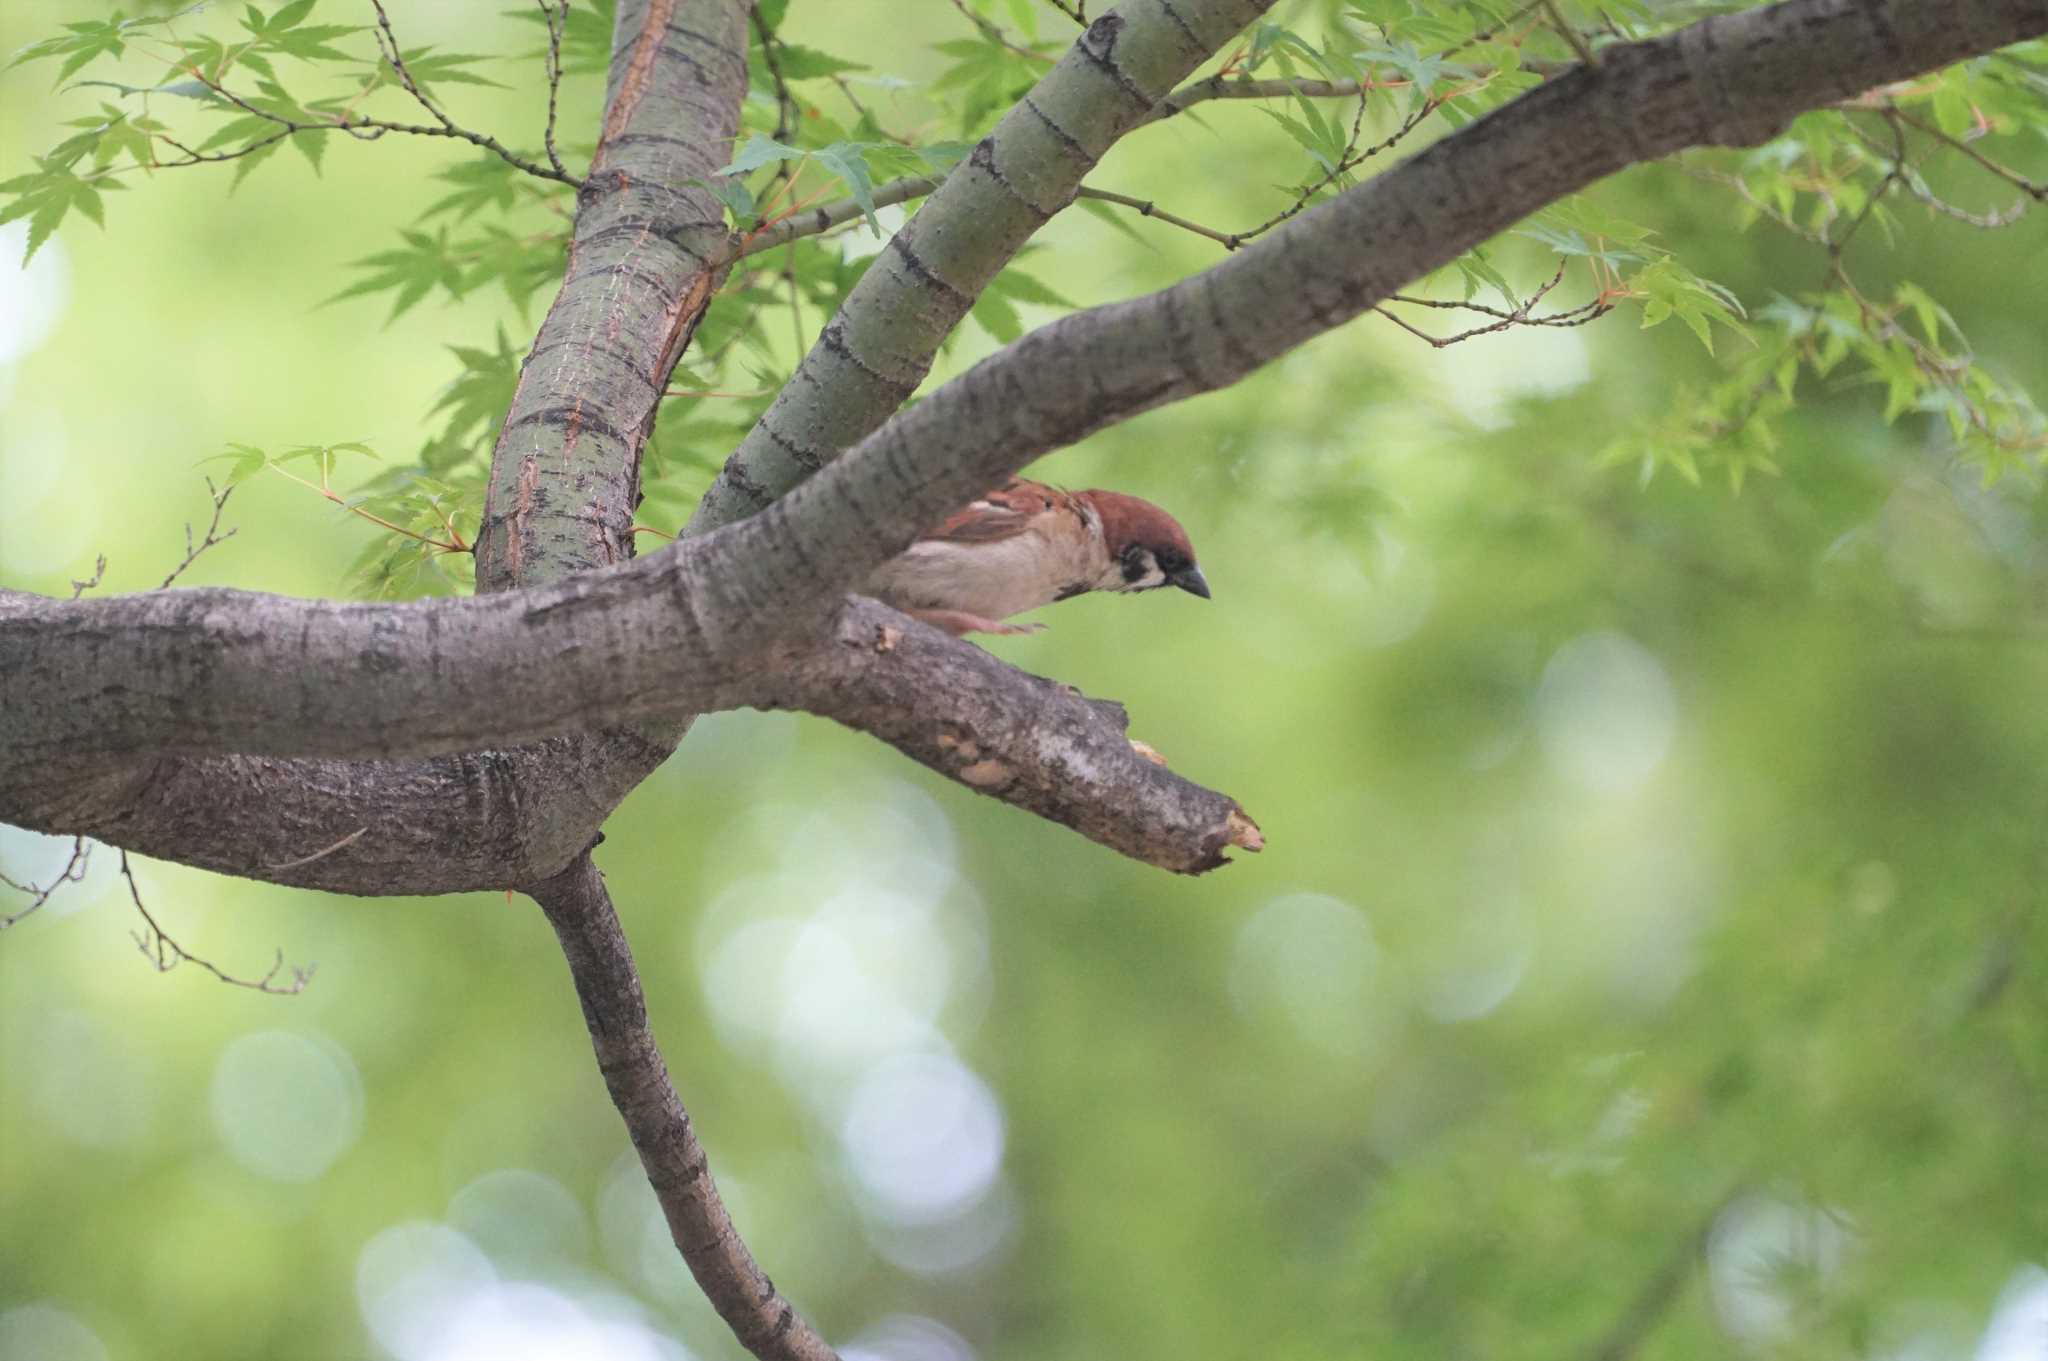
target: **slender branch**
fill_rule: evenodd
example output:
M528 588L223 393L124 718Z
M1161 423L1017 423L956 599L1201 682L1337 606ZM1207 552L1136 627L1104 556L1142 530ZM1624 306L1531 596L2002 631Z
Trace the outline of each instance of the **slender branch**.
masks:
M568 965L601 1073L668 1222L673 1241L707 1298L747 1350L762 1361L836 1361L833 1349L779 1292L740 1236L712 1176L708 1158L674 1086L649 1021L640 977L602 876L586 852L559 874L527 888L555 931Z
M404 89L451 134L457 133L456 125L426 94L417 83L404 61L401 49L381 0L369 0L376 15L378 43L387 61Z
M1364 96L1375 90L1405 88L1411 84L1405 80L1382 81L1371 79L1340 81L1304 78L1270 78L1232 77L1227 70L1183 86L1159 102L1146 122L1165 121L1196 105L1214 100L1293 98L1336 98ZM1477 32L1463 42L1434 54L1441 61L1469 47L1486 42L1527 15L1547 6L1551 0L1533 0L1492 27ZM1569 64L1524 60L1519 68L1549 77L1569 71Z
M775 141L786 142L790 135L795 102L783 73L775 34L769 27L759 7L755 5L750 12L751 23L762 48L763 59L775 90L777 102L777 120L773 134Z
M2032 181L1985 155L1965 141L1917 118L1894 105L1888 105L1883 111L1887 118L1911 127L1961 153L1984 169L2038 202L2048 202L2048 183L2039 183Z
M226 153L202 154L166 137L162 139L188 157L186 161L169 163L167 168L203 162L237 159L278 140L298 133L340 131L362 140L373 140L388 132L459 139L487 151L528 174L581 189L584 181L568 173L557 155L553 137L560 70L560 29L554 20L549 20L549 110L545 139L550 165L544 165L511 151L494 137L459 126L424 92L406 64L381 0L371 0L378 24L372 32L380 52L402 86L435 119L437 126L418 125L345 113L326 121L303 122L266 109L235 93L196 65L187 66L187 72L213 92L247 113L280 127L280 133ZM544 14L553 14L546 0L539 0Z
M972 9L962 0L950 0L954 8L970 21L981 33L986 40L1022 59L1039 64L1050 64L1052 59L1046 55L1015 45L1000 26Z
M1070 5L1067 0L1045 0L1048 4L1081 27L1085 28L1088 22L1085 11L1086 0L1076 0Z
M862 219L866 213L863 206L850 197L795 213L743 237L725 263L730 263L806 237L814 236ZM942 181L941 177L914 176L901 178L876 186L870 200L876 208L891 206L934 193Z
M232 528L224 534L218 532L223 509L234 490L233 483L216 489L209 477L207 485L211 500L211 518L202 539L195 546L190 523L185 526L186 553L184 558L165 578L158 589L169 588L205 551L234 536L238 531Z
M1682 1296L1685 1287L1692 1278L1715 1223L1740 1192L1739 1187L1722 1195L1700 1218L1693 1228L1673 1243L1669 1252L1645 1281L1622 1314L1592 1350L1591 1361L1630 1361Z
M1295 97L1316 98L1339 98L1358 97L1385 85L1369 80L1334 81L1315 79L1229 77L1219 74L1182 86L1157 103L1145 121L1149 123L1165 121L1197 105L1214 100L1253 100Z
M1493 322L1445 337L1434 336L1413 325L1383 305L1373 308L1376 313L1438 349L1480 336L1499 332L1518 326L1568 328L1586 324L1607 314L1614 307L1605 294L1577 307L1542 316L1534 315L1534 309L1563 279L1565 266L1561 263L1556 273L1527 299L1509 310L1475 302L1431 299L1405 294L1391 294L1386 302L1442 310L1471 312L1495 318Z
M156 161L152 151L152 163L147 169L182 168L189 165L226 162L240 159L294 135L294 129L289 128L228 151L213 153L200 152L163 133L156 134L157 138L184 155L186 159L179 161ZM109 173L140 168L144 167L110 167Z
M92 844L83 836L74 836L71 852L65 866L48 884L43 886L17 881L0 872L0 883L16 891L29 895L30 901L26 906L9 915L0 918L0 930L4 930L38 911L60 887L68 883L82 882L89 865Z
M145 923L145 929L132 933L138 949L158 973L167 973L182 963L191 963L211 974L223 983L273 995L286 996L301 993L310 984L316 965L290 966L290 982L281 984L275 981L286 966L281 948L271 968L259 978L244 978L228 974L207 959L192 954L165 933L145 905L130 866L126 849L119 854L119 873L126 882L134 907Z
M1557 7L1554 0L1540 0L1541 6L1551 25L1572 49L1579 61L1588 67L1598 66L1598 59L1579 32L1568 23Z
M71 598L76 601L86 592L100 586L107 566L107 560L104 554L97 554L94 573L87 579L74 579L71 583L73 589Z
M1159 208L1154 202L1085 185L1076 190L1076 197L1092 199L1132 208L1143 216L1155 219L1216 242L1229 251L1235 251L1243 242L1242 236L1221 232Z
M1429 99L1416 107L1390 135L1361 151L1357 150L1367 103L1362 97L1349 132L1346 153L1319 179L1298 191L1292 203L1255 226L1234 235L1240 243L1255 239L1297 216L1312 203L1318 194L1367 161L1392 149L1414 132L1443 103L1441 99Z
M582 189L584 180L514 153L492 136L464 128L442 117L440 126L426 126L351 114L337 115L332 121L304 122L264 109L239 96L195 66L187 68L188 73L211 90L247 113L278 126L281 132L226 153L200 154L168 138L161 138L189 157L186 161L165 163L159 168L175 168L194 163L237 159L285 137L303 133L342 132L359 140L375 140L387 133L458 139L479 147L529 175Z
M548 85L548 101L544 135L544 147L550 166L565 179L571 179L560 157L556 143L559 87L562 74L561 47L568 17L570 0L562 0L560 10L555 9L547 0L537 0L548 33L548 48L543 62Z

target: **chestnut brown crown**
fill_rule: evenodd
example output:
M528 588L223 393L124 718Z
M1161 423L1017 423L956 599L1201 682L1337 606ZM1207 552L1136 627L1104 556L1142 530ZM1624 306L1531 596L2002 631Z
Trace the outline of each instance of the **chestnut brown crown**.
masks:
M1136 592L1171 585L1206 599L1212 595L1185 530L1171 515L1153 503L1122 493L1092 489L1082 493L1101 520L1105 547L1120 569L1124 584L1116 589Z

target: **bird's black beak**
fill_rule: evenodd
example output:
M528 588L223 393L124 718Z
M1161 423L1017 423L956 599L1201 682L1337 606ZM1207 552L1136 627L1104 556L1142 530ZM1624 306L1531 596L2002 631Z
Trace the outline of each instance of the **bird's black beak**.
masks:
M1168 581L1178 588L1205 599L1209 599L1212 595L1209 586L1198 566L1190 566L1169 576Z

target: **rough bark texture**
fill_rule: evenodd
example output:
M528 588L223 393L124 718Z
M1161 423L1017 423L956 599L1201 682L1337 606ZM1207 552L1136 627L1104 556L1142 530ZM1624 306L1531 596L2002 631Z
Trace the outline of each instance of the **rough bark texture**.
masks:
M229 756L205 758L125 756L26 770L0 765L0 820L51 833L88 836L141 854L280 885L373 896L405 896L506 888L552 874L589 845L616 803L614 789L667 754L635 750L623 738L598 745L581 737L421 760L378 762Z
M669 378L718 282L710 263L725 255L728 233L716 198L689 182L727 162L747 82L748 6L736 0L643 0L620 5L601 141L579 200L562 290L539 330L502 429L477 546L477 585L483 593L528 585L634 557L631 529L639 484L639 460Z
M743 1345L763 1361L832 1361L836 1354L783 1297L740 1238L710 1174L707 1156L677 1095L649 1023L637 971L601 874L586 855L557 875L530 888L554 928L568 963L601 1073L666 1216L675 1245L713 1306Z
M1043 224L1070 203L1082 180L1120 136L1147 120L1155 103L1269 7L1274 0L1132 0L1097 18L1063 59L1011 110L890 243L709 490L689 527L697 533L756 512L887 420L926 376L941 343L964 318L977 295Z
M735 653L707 649L671 578L682 558L667 553L621 568L476 602L420 601L394 617L382 606L331 604L307 618L287 598L216 589L73 602L0 592L0 668L28 698L6 721L23 735L0 768L0 819L42 830L89 834L116 845L256 878L361 894L500 888L548 876L588 844L615 778L590 787L563 780L553 761L580 771L570 735L598 725L743 707L804 709L871 733L964 786L1054 820L1142 862L1189 874L1216 867L1226 844L1257 850L1257 830L1232 800L1178 778L1132 751L1122 711L1026 673L869 600L848 600L821 647L812 631ZM412 826L370 813L374 797L393 797L405 811L448 801L484 834L470 844L443 845L447 816ZM96 678L116 664L152 684L101 686ZM382 765L321 758L367 751L389 759ZM623 754L625 769L660 758L658 748ZM622 734L584 749L583 761L631 739ZM285 808L269 807L282 776L292 780ZM479 745L552 742L477 753Z
M120 619L161 618L125 599L66 604L13 596L0 601L0 777L8 820L59 831L143 823L150 810L133 804L82 811L78 750L41 725L58 724L81 744L128 763L169 753L353 755L507 744L635 714L673 714L677 686L732 684L731 666L779 624L793 629L922 528L1035 455L1161 403L1228 384L1289 348L1358 314L1391 291L1551 200L1635 160L1701 143L1761 138L1796 112L1967 54L2048 32L2048 0L1985 0L1959 7L1928 0L1791 0L1775 7L1707 21L1660 41L1606 49L1600 66L1560 78L1382 176L1308 213L1209 271L1149 297L1073 315L1026 338L896 417L854 452L755 518L599 576L503 598L402 606L358 606L241 596L232 619L197 605L168 605L171 637L115 627ZM250 705L275 686L294 696L312 681L291 640L319 638L324 662L397 709L336 703L292 710L288 748L253 743ZM272 839L298 853L355 831L362 809L354 806L335 824ZM159 821L151 849L187 862L207 856L202 837L179 847ZM450 661L455 642L490 653L475 673ZM599 652L628 669L604 679L578 660ZM174 696L151 667L162 657L184 668ZM421 867L417 880L386 879L387 892L419 891L439 874ZM204 683L233 673L236 692L203 699ZM191 651L200 634L233 644L203 659ZM331 858L355 862L360 841Z
M1030 675L870 599L855 597L839 615L827 647L801 642L763 668L777 678L753 706L800 708L879 738L919 763L975 791L1070 828L1130 858L1180 873L1198 874L1227 863L1225 849L1262 850L1260 829L1234 800L1182 779L1128 737L1128 715L1119 703L1089 699L1072 687Z

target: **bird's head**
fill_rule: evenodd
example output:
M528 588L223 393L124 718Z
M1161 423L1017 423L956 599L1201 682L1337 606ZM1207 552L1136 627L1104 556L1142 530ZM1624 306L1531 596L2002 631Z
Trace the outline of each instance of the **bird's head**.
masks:
M1149 501L1119 493L1095 490L1083 493L1102 522L1104 543L1113 564L1097 589L1132 592L1172 585L1203 598L1210 598L1210 588L1198 565L1187 533L1171 515Z

